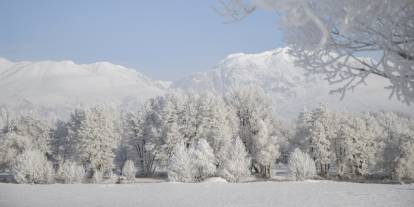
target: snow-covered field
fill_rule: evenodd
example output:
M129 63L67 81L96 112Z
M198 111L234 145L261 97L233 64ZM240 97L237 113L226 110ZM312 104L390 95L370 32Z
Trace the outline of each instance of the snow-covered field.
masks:
M396 206L407 207L414 206L414 185L365 184L324 181L308 181L304 182L255 182L234 184L217 182L193 183L139 183L131 185L122 185L112 184L108 185L78 184L28 185L6 184L0 184L0 207L17 207L24 206L37 207L58 206L79 207L108 206L114 207L121 206L132 206L136 207L151 206L177 206L181 207L192 206L215 206L231 206L240 207L267 206L286 207L301 206L320 207L327 206L339 207L343 206L350 207L364 206L371 207L392 207Z

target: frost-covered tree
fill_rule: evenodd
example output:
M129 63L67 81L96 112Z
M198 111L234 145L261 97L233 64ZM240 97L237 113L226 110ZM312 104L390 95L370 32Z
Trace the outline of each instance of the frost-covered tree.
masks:
M124 165L122 169L122 175L125 176L127 180L134 180L135 178L136 170L134 164L135 163L131 160L127 160Z
M270 177L270 171L271 167L279 156L278 146L276 144L276 137L272 136L271 132L269 130L269 125L264 122L265 121L260 120L255 123L257 124L255 128L258 132L254 134L252 138L252 144L251 148L253 149L252 154L256 162L261 167L260 171L262 176L267 178Z
M388 174L392 174L396 166L396 156L398 156L400 148L399 149L400 141L400 130L403 130L402 121L398 115L394 113L390 112L381 112L373 114L375 118L380 127L378 134L379 138L378 142L382 148L379 157L383 159L379 161L382 166L381 166Z
M81 183L85 176L85 170L83 166L73 161L66 160L62 165L61 163L57 172L57 177L63 180L64 183Z
M227 181L232 182L238 182L241 178L250 174L249 168L251 161L246 149L243 143L239 137L236 137L224 150L225 152L224 157L225 159L220 166L219 171L219 175L226 179Z
M6 169L10 169L11 165L17 156L21 153L26 150L36 150L40 151L45 155L50 155L50 145L51 137L50 128L48 124L41 120L34 114L30 114L25 116L17 117L8 121L7 123L1 131L0 136L0 168Z
M116 148L115 153L114 162L116 169L117 172L122 172L122 169L126 162L132 157L130 154L130 147L127 142L127 141L124 136L120 141Z
M197 139L200 124L199 123L201 119L200 119L198 111L197 100L199 97L197 94L193 93L186 93L181 97L180 108L178 112L179 133L180 131L182 138L186 147L189 147L193 140Z
M297 180L303 180L311 178L315 176L316 174L315 162L313 160L308 154L303 152L298 148L296 148L292 153L289 158L288 165L288 167L292 176Z
M332 123L330 123L330 119L325 107L321 107L316 109L313 114L312 124L310 130L310 135L309 139L310 143L310 152L314 159L318 167L318 169L321 175L326 175L330 167L332 156L331 145L331 141L333 137Z
M125 122L126 134L128 142L132 149L134 159L141 174L150 175L154 173L157 166L163 167L167 165L169 157L171 157L174 146L181 141L181 135L179 130L177 102L179 97L174 94L168 94L168 95L158 97L151 99L140 108L137 113L129 113Z
M198 97L196 101L197 107L196 132L194 135L193 140L205 139L211 147L218 160L218 165L220 165L221 161L225 159L223 154L227 145L229 145L232 139L237 136L238 130L238 121L232 108L227 105L224 101L222 97L212 95L214 94L206 93Z
M278 131L278 134L276 135L277 139L277 144L279 151L279 156L276 161L276 163L282 163L286 164L288 162L288 158L290 153L292 149L292 144L291 146L290 141L294 139L294 129L293 122L279 122L277 131Z
M387 112L389 113L376 113L377 120L383 128L381 128L385 131L381 134L386 136L380 137L384 148L380 148L380 153L382 153L382 165L388 174L394 178L400 180L409 179L413 179L414 162L414 158L413 154L414 150L414 122L412 118L403 116Z
M213 149L219 160L222 160L221 155L223 151L223 147L230 143L232 139L238 135L239 130L238 123L239 125L239 120L235 112L234 108L229 105L222 97L209 93L204 93L198 94L190 93L185 95L183 105L181 108L179 119L180 127L180 131L187 146L194 142L196 142L200 139L206 139L209 144Z
M12 114L9 108L5 106L1 106L0 109L0 129L4 129L9 125L11 120L12 120ZM1 131L0 133L1 135Z
M145 158L144 147L145 142L142 136L143 120L144 114L143 110L138 110L138 113L127 112L123 118L124 123L123 125L124 131L123 135L123 139L126 143L127 149L127 154L131 154L130 158L131 157L137 165L137 168L141 170L144 168L144 156ZM120 153L125 153L124 151Z
M210 176L214 175L216 171L216 165L217 161L212 149L205 139L200 139L197 143L193 143L187 148L184 143L177 144L169 161L169 164L167 169L168 177L170 181L179 182L194 182L201 181Z
M341 176L348 175L365 175L371 172L380 173L386 173L384 175L397 177L397 166L401 157L403 157L403 146L409 145L404 143L410 135L410 118L390 112L363 113L331 112L324 105L320 105L319 107L311 111L306 111L300 114L297 124L296 134L291 143L291 147L299 147L310 154L315 161L318 173L323 176L328 172L331 164L335 161L337 174Z
M31 183L40 184L49 183L53 182L54 176L54 170L51 164L47 159L43 152L36 150L26 150L17 156L15 161L12 167L12 172L15 179L17 183Z
M195 181L200 181L215 174L216 170L217 161L212 148L210 146L205 139L201 139L195 144L189 148L189 153L191 157L192 163L193 161L192 166L194 170L194 174L193 176Z
M171 157L173 149L176 145L182 141L183 137L180 131L181 127L182 127L181 123L179 119L180 114L180 110L182 106L182 96L176 93L169 93L164 97L164 101L160 110L160 115L161 119L160 126L161 130L160 137L157 141L157 145L161 147L157 147L155 152L158 156L159 161L161 166L166 166L169 158Z
M190 155L189 151L186 147L184 143L183 142L178 144L177 144L169 161L169 164L167 169L168 177L169 180L175 182L192 182L193 180L194 169L193 166L193 162Z
M401 147L402 148L402 152L398 160L395 172L395 175L397 179L402 180L407 179L414 180L414 133L412 133L411 136L406 138Z
M87 170L93 173L100 171L103 173L110 173L113 165L114 149L116 146L118 138L114 126L113 116L107 108L99 106L94 108L82 109L77 109L71 116L71 118L68 123L68 133L69 139L76 139L76 158L85 166Z
M239 136L242 140L252 158L252 167L255 172L264 177L270 177L270 170L271 166L278 157L279 153L276 141L276 133L274 124L276 123L273 117L273 111L270 99L265 95L263 91L257 88L244 88L238 91L234 91L232 95L228 97L228 101L236 114L239 122Z
M306 139L310 137L310 130L312 122L312 113L305 108L302 112L300 112L298 117L296 121L296 126L293 138L290 141L291 149L292 153L294 149L299 148L304 151L308 151L308 147L309 141L310 140Z
M222 156L224 148L238 132L238 123L235 115L232 110L224 101L221 97L214 96L208 93L203 94L170 92L172 93L149 100L138 114L132 114L126 118L125 126L130 145L132 146L132 151L136 151L139 159L138 164L145 174L150 174L158 167L162 168L168 165L174 149L177 144L183 142L187 149L202 139L206 140L208 144L212 149L218 160L217 165L223 160Z
M95 183L102 183L102 182L104 179L104 174L105 174L103 170L97 169L98 170L94 170L92 177L92 182Z
M32 141L30 137L18 135L14 133L8 133L1 136L0 137L0 169L6 170L10 170L14 161L15 161L16 157L23 152L32 148Z
M390 177L398 178L397 172L399 159L403 156L404 152L403 148L413 135L412 134L412 119L396 113L390 112L379 112L375 113L371 113L370 116L376 121L378 129L375 131L376 135L376 159L375 159L377 168L382 169L385 174Z
M336 91L344 95L347 90L352 89L361 84L370 76L379 76L389 83L388 89L392 90L391 95L395 95L398 99L408 104L414 102L414 19L412 15L414 11L414 2L410 0L350 0L346 1L340 0L252 0L248 1L238 0L223 1L222 13L235 19L239 19L259 8L277 12L280 16L280 23L285 35L285 42L290 46L291 52L296 58L296 63L305 68L309 74L318 74L333 84L342 84ZM363 55L370 55L377 58L364 58Z
M224 131L227 125L226 120L226 111L224 108L221 98L208 93L196 94L198 93L187 92L187 93L182 94L178 112L178 119L179 131L187 147L202 138L206 139L211 146L216 150L217 150L221 140L229 136Z
M335 147L337 163L337 170L338 174L342 176L345 173L349 173L359 175L366 175L368 172L368 168L371 160L372 162L375 151L375 136L370 129L369 123L359 115L351 114L346 114L342 113L339 119L339 127L335 141Z
M51 149L53 157L59 162L64 162L71 159L75 156L76 148L76 141L75 137L69 136L68 133L68 125L67 123L62 121L58 121L52 131Z
M38 150L44 153L50 153L51 130L49 125L43 121L35 114L28 115L22 116L13 120L8 124L4 130L5 134L11 133L15 133L16 135L23 136L30 138L31 145L30 147Z
M301 124L297 126L297 131L296 140L302 145L302 149L309 153L312 158L315 161L318 172L321 176L326 176L330 168L331 161L335 158L333 156L334 154L332 148L333 143L332 142L335 136L336 129L335 118L333 113L329 111L326 105L320 104L319 106L310 112L305 112L298 118L303 119L298 121Z

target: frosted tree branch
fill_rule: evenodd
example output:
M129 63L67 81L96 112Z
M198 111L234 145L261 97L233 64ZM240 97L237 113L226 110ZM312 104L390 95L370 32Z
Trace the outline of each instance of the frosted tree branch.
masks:
M259 8L277 12L281 15L280 24L284 31L285 41L290 47L290 53L296 57L296 64L304 68L307 75L318 75L339 87L331 92L340 92L343 98L347 91L352 90L361 84L365 84L365 79L372 75L379 76L389 83L390 97L394 96L402 102L410 105L414 100L414 0L397 0L393 1L381 0L365 0L361 1L355 0L346 1L336 0L250 0L250 8ZM242 16L241 4L245 9L247 3L234 0L228 0L225 4L230 18L235 14ZM247 16L254 10L243 13Z

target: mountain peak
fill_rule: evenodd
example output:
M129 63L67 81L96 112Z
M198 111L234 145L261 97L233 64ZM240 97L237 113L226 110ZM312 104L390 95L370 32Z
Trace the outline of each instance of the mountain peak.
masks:
M388 100L389 91L383 89L386 85L382 79L372 78L367 78L368 86L361 86L354 92L349 92L346 96L344 100L340 100L340 96L336 94L330 94L330 90L335 89L335 86L330 86L326 81L322 80L318 77L313 77L305 76L303 69L295 66L294 61L294 57L289 54L289 48L285 47L254 54L238 53L229 55L211 70L203 73L197 73L178 81L174 82L171 87L185 90L196 91L208 91L218 93L225 93L243 87L247 85L251 85L262 88L274 101L277 106L277 113L286 118L294 118L305 107L311 107L315 106L320 102L325 102L334 108L339 109L346 109L351 111L392 110L396 110L406 112L413 114L413 109L395 100Z
M386 85L383 79L371 78L366 79L368 86L361 86L354 92L349 92L342 102L338 95L330 95L330 90L335 88L316 77L305 76L303 69L295 66L294 59L289 53L289 48L285 47L254 54L240 53L231 54L221 61L210 71L196 73L174 82L154 81L135 70L107 62L98 62L90 64L77 64L70 60L60 61L14 62L0 57L0 105L5 104L13 105L17 102L22 101L44 106L69 109L75 105L83 104L85 106L101 103L119 104L136 107L135 103L144 101L149 98L166 93L170 89L175 89L223 94L250 85L261 88L273 99L279 116L288 119L295 118L304 107L313 107L321 102L325 102L335 109L346 109L350 111L360 111L385 110L407 112L414 115L413 108L400 103L394 99L388 100L389 91L383 89Z
M10 63L12 62L8 60L8 59L0 57L0 64L5 63Z
M143 101L148 98L165 93L165 88L135 70L127 68L107 62L101 62L89 64L77 64L70 60L60 61L52 61L20 62L14 63L0 59L0 104L10 104L22 102L22 100L26 100L38 105L56 107L67 107L81 103L85 105L93 105L99 103L122 103L126 100L139 100Z

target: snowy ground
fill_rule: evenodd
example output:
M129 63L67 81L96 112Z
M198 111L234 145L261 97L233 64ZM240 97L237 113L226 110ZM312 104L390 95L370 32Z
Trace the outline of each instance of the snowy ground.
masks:
M321 207L326 206L333 207L350 206L355 207L359 206L376 207L391 207L395 206L408 207L414 206L414 185L365 184L323 181L309 181L305 182L256 182L235 184L216 182L209 182L194 184L172 183L139 183L131 185L118 185L114 184L108 185L79 184L69 185L58 184L50 185L32 185L0 184L0 207L15 207L26 206L35 207L58 206L79 207L108 206L114 207L121 206L132 206L136 207L147 206L177 206L181 207L192 206L200 207L205 206L233 206L237 207L270 206L291 207L296 206Z

